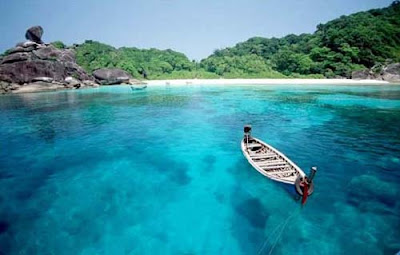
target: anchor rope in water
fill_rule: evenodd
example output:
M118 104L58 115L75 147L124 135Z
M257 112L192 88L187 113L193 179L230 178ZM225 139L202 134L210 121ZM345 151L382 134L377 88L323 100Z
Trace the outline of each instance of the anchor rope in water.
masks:
M281 232L278 235L277 240L276 238L275 242L271 248L269 253L268 253L269 255L273 253L272 252L278 242L281 238L282 234L283 236L283 231L284 231L286 227L289 222L290 219L295 215L296 211L294 211L287 219L282 229L281 228Z
M290 220L296 213L299 214L300 212L300 210L295 210L286 218L284 222L280 223L268 236L266 240L261 247L258 253L258 255L262 254L264 249L267 244L269 240L278 229L281 228L280 232L279 232L278 236L275 241L271 247L270 252L267 254L272 254L272 252L274 248L280 239L283 234L283 232L288 224Z
M260 248L257 254L260 255L264 249L267 244L269 240L280 227L283 226L284 222L284 221L282 222L276 227L275 228L268 236L266 240L265 240L263 244Z

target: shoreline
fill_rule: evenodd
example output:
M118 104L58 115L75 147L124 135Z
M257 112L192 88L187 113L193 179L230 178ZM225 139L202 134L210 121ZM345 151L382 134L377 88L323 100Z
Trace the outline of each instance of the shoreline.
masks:
M391 83L386 81L378 80L362 80L340 79L176 79L174 80L150 80L144 81L147 85L151 86L180 85L387 85L391 84L395 85L395 83Z
M356 86L374 86L385 85L400 86L400 83L391 83L387 81L377 80L362 80L340 79L175 79L173 80L146 80L139 84L118 84L124 86L136 86L142 84L150 87L167 86L175 87L180 86L203 86L201 85L210 86L252 86L256 85L263 86L288 85L291 86L302 85L306 86L311 85L317 85ZM1 94L18 94L29 93L48 92L60 90L66 90L73 89L62 86L57 86L53 84L50 86L45 86L42 84L30 84L22 86L18 86L18 88ZM87 89L98 88L104 86L119 86L117 85L104 85L100 86L85 86L79 89Z

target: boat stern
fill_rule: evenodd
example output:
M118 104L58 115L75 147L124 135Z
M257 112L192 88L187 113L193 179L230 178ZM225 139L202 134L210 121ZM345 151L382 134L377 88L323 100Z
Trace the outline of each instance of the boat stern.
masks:
M251 132L252 128L251 125L245 125L244 128L244 140L247 144L251 138Z

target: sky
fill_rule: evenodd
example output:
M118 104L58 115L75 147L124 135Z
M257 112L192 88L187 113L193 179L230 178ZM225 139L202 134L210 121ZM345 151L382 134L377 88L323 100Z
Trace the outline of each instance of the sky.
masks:
M271 37L280 37L290 34L313 33L317 25L341 16L364 10L389 6L394 0L141 0L17 0L0 0L0 52L15 46L16 43L23 41L26 29L35 25L41 25L44 29L43 41L48 42L59 40L69 45L87 40L95 40L117 47L125 47L172 49L184 53L191 59L199 60L211 54L214 50L233 46L254 36Z

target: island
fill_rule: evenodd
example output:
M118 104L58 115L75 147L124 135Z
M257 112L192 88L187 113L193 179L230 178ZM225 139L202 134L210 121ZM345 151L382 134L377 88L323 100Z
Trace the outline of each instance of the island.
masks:
M327 83L326 79L330 79L328 83L343 84L352 84L354 80L370 80L364 83L400 83L400 1L395 1L386 8L371 10L341 17L317 26L317 30L312 34L288 35L281 38L272 38L254 37L228 48L215 50L213 54L200 61L189 60L185 54L171 50L143 49L132 47L117 48L91 40L69 46L60 41L45 44L42 39L44 31L41 26L35 26L28 29L25 35L27 41L20 43L0 55L0 93L14 93L95 87L101 85L124 84L135 84L150 80L147 84L160 84L159 80L167 80L163 84L169 84L173 80L181 80L176 83L192 84L200 83L201 79L213 79L226 84L248 83L245 79L258 79L251 84L265 83L299 83L297 79L301 79L300 83L314 83L306 79L321 79L320 83Z

